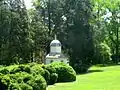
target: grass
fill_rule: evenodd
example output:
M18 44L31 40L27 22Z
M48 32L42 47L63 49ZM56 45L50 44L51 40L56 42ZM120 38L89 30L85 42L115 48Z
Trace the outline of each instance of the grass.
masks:
M79 75L77 76L77 80L75 82L65 83L58 83L54 85L49 86L48 89L49 90L120 90L120 66L116 66L102 67L97 67L93 66L95 67L90 68L89 72L86 74Z

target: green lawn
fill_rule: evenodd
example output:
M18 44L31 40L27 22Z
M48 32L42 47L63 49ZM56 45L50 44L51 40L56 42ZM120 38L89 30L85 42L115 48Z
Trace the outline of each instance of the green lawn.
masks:
M90 68L90 72L86 74L79 75L77 76L77 80L75 82L67 83L58 83L52 86L50 86L49 85L48 90L120 90L120 66L110 66L108 67L94 67Z

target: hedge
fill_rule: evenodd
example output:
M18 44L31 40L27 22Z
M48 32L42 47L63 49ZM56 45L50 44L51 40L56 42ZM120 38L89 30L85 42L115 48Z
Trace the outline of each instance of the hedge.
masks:
M76 73L71 66L67 65L63 63L54 63L46 65L34 63L30 63L28 64L12 65L13 66L1 67L0 70L0 88L3 90L46 90L47 85L52 85L56 83L57 82L68 82L75 81L76 79Z
M72 67L66 64L59 62L61 63L55 63L57 62L50 64L50 66L55 68L56 70L57 75L58 73L58 78L57 82L71 82L76 80L76 73Z
M45 79L40 75L38 75L34 76L25 72L22 72L14 74L2 75L0 77L0 88L5 88L2 90L26 90L27 87L27 90L46 90L47 85Z
M52 66L48 65L45 65L41 67L46 71L47 70L49 72L50 76L48 81L48 85L52 85L56 83L58 78L58 74L56 73L56 69Z

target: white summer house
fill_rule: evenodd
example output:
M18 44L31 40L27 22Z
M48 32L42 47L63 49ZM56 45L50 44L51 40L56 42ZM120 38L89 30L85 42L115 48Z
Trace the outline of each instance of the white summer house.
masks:
M55 38L50 44L50 51L48 55L46 57L45 64L49 64L53 62L62 62L66 64L68 64L68 58L63 55L61 51L61 48L62 46L59 40L56 39L56 35Z

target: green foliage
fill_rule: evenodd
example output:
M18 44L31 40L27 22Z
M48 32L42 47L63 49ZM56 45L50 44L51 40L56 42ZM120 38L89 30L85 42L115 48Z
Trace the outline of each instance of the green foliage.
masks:
M32 67L31 68L32 73L35 74L42 75L42 77L45 73L44 69L42 68L40 64L37 64Z
M77 74L84 73L86 73L88 70L90 66L90 65L83 64L79 63L76 63L73 67Z
M9 76L5 75L0 77L1 79L0 78L0 83L1 85L0 86L6 88L7 89L10 83L10 79L11 80Z
M46 69L51 73L49 74L56 73L56 70L54 66L50 65L46 65L45 68Z
M50 76L50 79L49 84L52 85L56 83L58 79L58 74L54 73L53 72Z
M21 83L20 86L21 90L33 90L32 86L29 85L25 83Z
M8 86L8 90L21 90L21 87L20 89L19 84L15 83L10 83L9 88Z
M111 55L110 51L111 51L109 46L105 43L101 43L100 46L100 51L101 55L111 56L109 55Z
M0 70L0 73L5 74L9 74L9 70L5 68L4 68Z
M45 79L47 83L48 84L51 79L50 78L50 72L48 70L44 69L44 73L45 72L43 76Z
M35 66L37 64L34 62L26 64L31 67Z
M111 60L111 51L109 46L105 43L101 43L99 46L100 53L101 57L100 60L101 58L101 63L104 64L109 64Z
M69 82L77 80L76 79L76 73L72 67L63 63L52 63L51 66L53 66L56 70L57 75L58 73L58 80L56 81L61 82Z
M50 79L50 74L48 70L47 69L43 69L42 66L42 65L34 63L31 63L30 65L30 63L26 65L20 65L12 69L11 69L10 73L13 74L20 72L26 72L33 75L42 75L46 81L47 83L47 85ZM27 80L26 78L24 82Z
M32 64L28 64L24 65L12 66L14 67L10 66L11 67L13 68L11 69L10 70L10 74L8 73L6 73L6 69L8 72L8 68L10 67L6 67L1 69L1 73L2 73L0 77L0 80L1 84L0 82L1 87L6 88L6 90L14 90L12 89L17 90L46 90L46 82L49 82L46 80L49 80L50 76L49 72L46 70L44 70L41 66L43 65L37 64L34 63L34 65ZM6 75L3 75L4 74Z
M46 82L44 78L40 75L36 75L34 76L31 74L29 74L25 72L21 72L14 74L10 74L2 76L1 75L1 80L0 81L1 81L0 85L3 87L6 87L7 90L27 90L25 89L30 90L45 90L46 86Z
M36 63L32 64L34 63L29 64L31 63L27 64L13 65L5 67L1 67L0 72L0 87L4 90L46 90L47 85L52 85L56 83L57 82L71 82L76 80L76 73L71 66L67 65L63 63L53 63L48 65L38 64Z
M27 15L27 10L26 10L24 2L20 0L11 0L13 1L9 0L5 1L6 0L0 0L0 60L1 60L0 64L8 65L13 64L23 63L30 62L27 60L30 60L30 52L31 40L29 28L28 16Z
M91 15L92 7L90 0L61 0L50 0L46 1L42 0L36 0L34 4L36 11L40 12L40 16L42 17L43 23L47 24L49 28L49 36L53 36L53 35L57 34L58 39L63 43L63 47L65 51L69 56L70 60L70 65L73 66L78 62L76 61L81 61L85 64L87 64L91 63L92 57L93 59L94 50L92 34L91 25L90 27L89 20ZM47 47L47 51L49 51L48 49ZM39 4L43 3L42 4L42 5ZM85 60L86 62L86 63L84 62Z
M27 82L27 84L28 84L33 87L33 90L46 90L46 85L47 87L46 82L45 80L42 76L38 75L36 76L32 79Z
M30 9L28 13L30 18L30 26L31 34L33 42L32 47L32 52L34 56L33 59L34 57L34 61L42 63L44 62L44 54L46 51L46 49L50 39L50 36L48 32L49 32L47 25L44 23L43 24L42 17L40 15L39 11L38 11L35 9ZM40 59L37 59L38 58Z
M20 65L18 66L13 68L10 72L12 74L19 72L24 72L31 73L31 70L29 66L25 65Z
M109 52L113 55L112 56L118 57L113 61L116 61L116 65L119 60L119 58L118 58L120 53L119 52L120 45L119 44L120 38L119 38L120 36L119 35L120 31L119 26L120 28L119 20L120 18L118 13L119 13L120 4L120 0L104 0L106 1L102 0L91 0L93 5L93 13L92 11L93 16L91 18L90 23L93 28L93 34L95 50L95 55L94 53L95 58L93 63L95 64L99 63L103 63L104 61L108 61L102 58L104 57L101 58L101 54L102 53L106 54L106 51L101 52L101 51L100 46L101 48L101 43L103 43L103 47L105 46L106 48L105 44L106 44L107 46L108 45L111 51ZM109 62L110 59L109 56L110 56L109 53L107 57ZM99 60L101 59L102 59L103 60ZM105 42L104 44L104 42L105 40Z
M48 85L52 85L56 83L58 78L58 74L56 74L56 70L53 66L49 65L45 65L45 67L43 64L42 68L44 68L44 70L49 72L49 74L50 74L48 78L49 78L48 83Z

